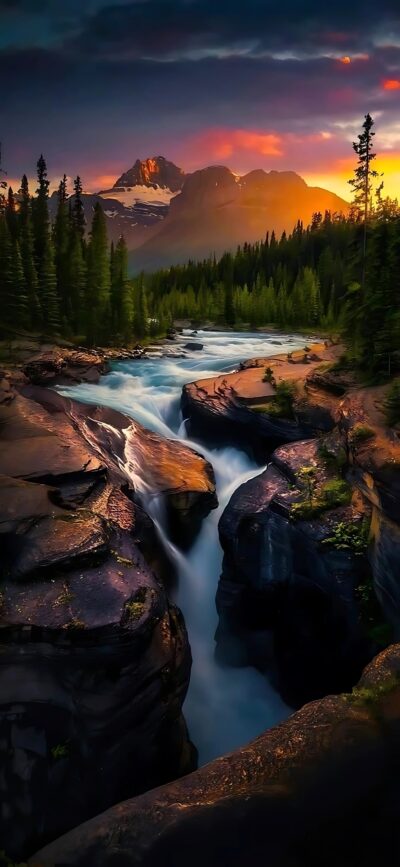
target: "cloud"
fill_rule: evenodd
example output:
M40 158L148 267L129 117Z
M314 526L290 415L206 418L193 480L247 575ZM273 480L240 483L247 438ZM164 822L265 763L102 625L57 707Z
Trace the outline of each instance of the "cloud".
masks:
M387 91L399 91L400 89L400 79L386 79L383 83L383 89Z
M334 4L323 5L315 0L304 0L299 13L297 0L288 0L284 5L271 0L247 0L244 10L241 0L190 0L138 0L133 3L108 4L87 18L80 35L74 42L75 49L83 50L85 46L101 56L150 57L158 59L196 58L232 54L255 56L265 53L294 52L301 56L312 54L335 54L346 57L353 51L362 50L377 37L390 39L390 35L399 23L400 15L397 0L385 0L380 5L378 19L375 7L358 0L351 3L339 0Z

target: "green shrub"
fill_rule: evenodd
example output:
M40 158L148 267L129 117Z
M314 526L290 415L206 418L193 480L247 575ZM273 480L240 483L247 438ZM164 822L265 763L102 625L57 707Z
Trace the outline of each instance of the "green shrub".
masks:
M263 411L268 414L273 416L290 419L294 418L293 409L293 405L296 393L296 384L293 382L282 380L276 386L276 393L274 399L266 404Z
M345 449L341 446L338 447L337 452L330 450L325 441L322 441L319 446L318 451L319 455L327 467L339 470L343 469L347 463L347 459Z
M350 550L357 554L361 554L366 551L368 544L369 527L366 521L350 523L340 522L333 529L331 536L324 540L323 544L328 544L339 550Z
M400 379L395 379L388 390L384 404L385 415L386 421L389 426L396 426L400 421Z
M354 446L356 446L375 437L376 436L375 432L372 428L367 425L363 424L358 424L350 431L350 443Z
M327 481L322 487L320 492L320 496L326 504L326 508L336 508L343 505L347 505L350 501L351 497L351 489L348 483L343 479L340 478Z
M54 760L59 760L68 757L69 753L68 743L58 744L51 748L51 755Z
M329 480L319 487L316 484L311 494L308 487L306 500L291 504L291 516L301 520L309 520L317 517L325 511L340 507L348 504L351 499L351 488L345 480L340 478Z
M267 366L265 369L265 371L262 382L267 382L273 385L275 385L275 378L273 374L273 370L271 367Z

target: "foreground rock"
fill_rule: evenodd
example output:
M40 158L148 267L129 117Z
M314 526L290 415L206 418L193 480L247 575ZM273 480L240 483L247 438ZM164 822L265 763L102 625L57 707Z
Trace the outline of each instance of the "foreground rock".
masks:
M101 375L108 372L108 364L104 354L93 350L76 350L59 347L52 347L34 354L24 366L24 372L30 382L39 385L51 385L56 383L70 383L84 381L97 384Z
M197 534L203 519L217 504L214 474L211 465L206 462L203 457L176 440L170 440L144 428L141 424L110 408L87 405L73 401L49 390L30 386L24 389L24 395L46 410L55 426L62 426L67 419L81 435L81 441L89 445L92 457L100 458L112 473L131 485L135 492L136 500L150 505L155 498L160 498L165 506L169 532L172 540L184 548L190 546Z
M241 867L245 865L266 864L270 867L310 867L321 863L326 867L379 865L388 867L399 862L400 848L397 827L400 816L400 787L398 771L400 756L400 648L397 644L386 650L367 668L360 683L351 695L332 696L306 706L279 726L267 732L246 747L211 763L184 779L120 804L71 832L30 858L30 867L88 867L124 867L129 864L144 867L188 867Z
M1 767L0 845L14 861L25 858L28 852L123 798L136 794L193 769L195 760L181 711L188 684L191 660L186 631L179 611L169 603L160 575L171 578L152 523L135 499L139 494L131 466L142 470L139 481L147 477L148 496L161 494L170 499L170 509L180 530L214 504L215 494L211 471L201 457L147 433L124 417L91 407L86 415L85 408L37 386L25 386L23 395L15 392L0 407L0 554L2 564L0 626L0 713Z

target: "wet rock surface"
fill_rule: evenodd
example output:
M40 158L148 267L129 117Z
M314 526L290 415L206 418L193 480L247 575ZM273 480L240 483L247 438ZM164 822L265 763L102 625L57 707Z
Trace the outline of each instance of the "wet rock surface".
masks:
M370 517L370 507L360 496L352 496L349 488L348 504L327 504L320 513L307 517L309 505L307 488L302 476L303 467L312 468L316 503L318 489L331 491L332 481L337 485L336 471L321 459L319 441L311 440L281 447L274 452L271 463L263 473L243 485L236 491L221 518L219 527L221 543L224 550L223 570L217 593L217 606L220 618L217 636L219 656L236 664L254 664L267 671L273 659L278 671L280 689L289 703L297 705L325 694L350 688L373 653L373 647L363 632L357 593L358 587L369 571L366 555L330 542L338 525L359 524ZM295 516L296 504L305 505L305 515Z
M149 462L148 491L166 497L180 533L186 522L192 527L215 503L215 487L211 469L200 456L150 433L123 416L78 405L43 387L24 384L22 389L0 405L0 551L2 567L0 625L0 693L1 789L0 840L8 856L19 860L44 843L118 801L176 777L195 767L195 754L188 737L181 710L189 680L191 657L186 631L180 612L170 603L161 580L173 577L151 521L139 504L135 473L125 471Z
M397 823L400 816L400 790L398 770L400 759L400 648L396 644L377 657L365 671L359 685L351 695L331 696L305 706L285 722L234 753L212 762L184 779L120 804L71 832L30 858L30 867L86 867L89 863L102 867L137 865L144 867L185 867L189 863L197 867L240 867L244 865L268 863L269 867L313 867L323 863L327 867L368 867L378 863L384 867L391 867L400 857Z

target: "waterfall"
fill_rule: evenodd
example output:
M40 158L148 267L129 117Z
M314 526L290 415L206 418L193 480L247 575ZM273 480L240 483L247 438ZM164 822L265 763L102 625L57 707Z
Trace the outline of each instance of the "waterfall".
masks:
M104 404L126 414L159 434L179 440L203 455L213 466L216 479L219 507L204 520L200 533L190 551L184 554L171 542L167 534L163 498L151 494L147 484L145 470L135 462L126 445L124 471L132 480L146 510L151 515L169 558L174 562L178 577L174 600L183 611L192 651L193 663L190 685L184 709L191 737L199 752L200 763L204 763L243 744L286 717L289 711L266 678L253 668L231 668L217 664L214 652L214 638L217 621L215 597L222 561L222 552L218 537L218 520L236 487L263 471L245 453L233 447L208 449L200 442L188 440L179 409L181 389L185 383L235 369L241 360L253 356L266 356L288 351L304 345L304 337L273 335L283 344L278 349L265 334L208 333L199 331L195 338L204 344L203 352L189 353L183 358L155 358L115 363L112 372L95 385L85 383L59 389L64 394L87 403Z

